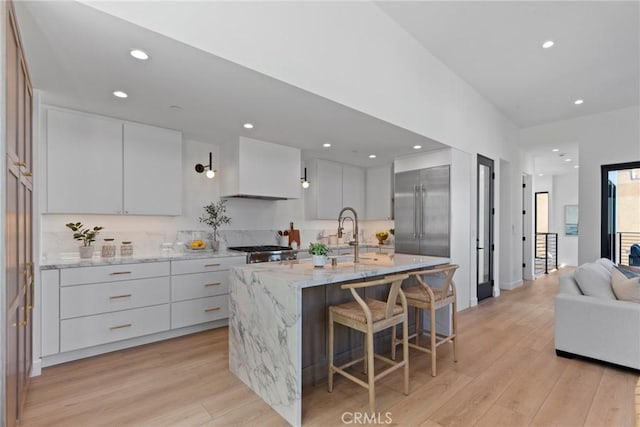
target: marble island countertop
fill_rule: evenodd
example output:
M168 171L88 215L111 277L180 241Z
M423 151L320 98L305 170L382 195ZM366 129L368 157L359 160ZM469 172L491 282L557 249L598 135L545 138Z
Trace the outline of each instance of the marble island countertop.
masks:
M131 257L101 258L98 249L92 259L80 259L77 254L62 255L60 256L43 258L40 263L39 269L44 270L66 268L94 266L113 265L153 262L190 259L215 258L238 257L246 257L245 253L236 251L230 251L222 250L215 252L206 249L204 250L185 250L185 252L179 252L171 251L166 253L146 254L135 255Z
M353 254L338 256L338 266L326 265L322 268L314 267L310 259L253 264L233 267L235 274L241 277L241 281L248 283L256 280L260 280L298 288L303 288L361 279L434 266L449 263L449 258L388 253L369 252L371 253L360 253L360 260L359 264L353 264Z

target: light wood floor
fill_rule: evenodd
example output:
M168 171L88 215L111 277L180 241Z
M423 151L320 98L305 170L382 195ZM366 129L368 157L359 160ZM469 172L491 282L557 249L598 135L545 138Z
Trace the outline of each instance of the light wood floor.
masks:
M634 397L637 374L577 359L572 360L556 357L553 345L553 299L558 287L557 275L553 274L512 291L503 291L501 297L484 302L477 307L459 313L459 362L452 363L449 345L444 345L438 359L438 377L430 377L427 355L413 350L411 354L411 394L407 397L402 394L402 374L391 375L381 381L377 391L377 403L383 422L388 411L393 425L421 426L551 426L634 426ZM286 425L285 421L227 370L227 330L224 328L48 368L32 381L26 404L23 426L56 425L69 426L130 425L142 426L257 425ZM340 417L346 412L367 411L367 391L337 375L334 392L329 394L323 385L304 391L303 424L307 426L344 425ZM352 421L348 414L344 421Z

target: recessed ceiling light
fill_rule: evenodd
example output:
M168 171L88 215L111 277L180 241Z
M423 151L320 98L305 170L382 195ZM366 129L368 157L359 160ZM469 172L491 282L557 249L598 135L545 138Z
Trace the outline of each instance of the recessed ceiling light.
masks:
M568 158L563 161L567 162L571 162L572 160L573 159Z
M541 177L545 175L541 173L537 175Z
M559 149L558 148L554 148L553 150L552 148L552 152L559 152Z
M178 105L171 105L169 108L173 110L182 110L182 107Z
M331 147L331 144L329 143L325 143L324 142L323 147L327 148Z
M127 98L128 96L128 94L122 91L118 90L113 92L113 95L119 98Z
M422 146L420 145L414 145L413 148L414 149L418 150L422 148Z
M583 104L584 100L580 99L578 99L574 101L574 104L577 105Z
M141 60L147 60L149 59L149 55L144 51L139 49L134 49L130 51L130 55L135 58Z
M545 49L552 48L550 47L554 46L554 42L550 40L546 41L541 46Z
M251 129L255 127L254 126L252 123L246 123L242 126L247 129Z
M378 157L374 154L370 154L368 157L371 159Z
M577 168L575 169L579 168L579 165L574 165L574 168Z

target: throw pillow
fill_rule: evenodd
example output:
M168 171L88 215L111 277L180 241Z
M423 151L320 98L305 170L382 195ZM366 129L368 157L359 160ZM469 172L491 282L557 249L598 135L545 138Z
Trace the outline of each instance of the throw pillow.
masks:
M640 271L637 270L632 267L622 266L616 266L615 268L621 273L628 278L633 278L640 277Z
M580 266L575 270L574 275L576 281L580 289L584 295L590 296L603 299L615 300L617 298L611 288L612 274L605 266L597 262L587 263Z
M596 262L605 267L610 271L615 267L615 264L609 259L605 258L601 258L596 261Z
M640 303L640 276L633 278L628 278L618 269L614 269L612 276L612 287L616 296L619 300Z

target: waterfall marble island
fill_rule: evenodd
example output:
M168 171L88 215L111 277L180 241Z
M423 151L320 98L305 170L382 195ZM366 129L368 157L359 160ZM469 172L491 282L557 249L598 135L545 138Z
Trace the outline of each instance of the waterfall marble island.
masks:
M353 281L366 280L395 273L424 269L451 262L448 258L399 254L361 253L359 263L353 263L353 257L345 257L345 262L339 262L337 266L314 268L310 260L299 260L245 265L232 267L229 296L229 369L293 426L300 426L302 421L302 384L320 383L326 375L325 346L326 306L352 299L350 292L340 290L340 284ZM336 357L352 357L352 349L344 348ZM343 343L353 345L358 339L345 339ZM386 289L375 291L385 293ZM366 295L381 298L377 295Z

